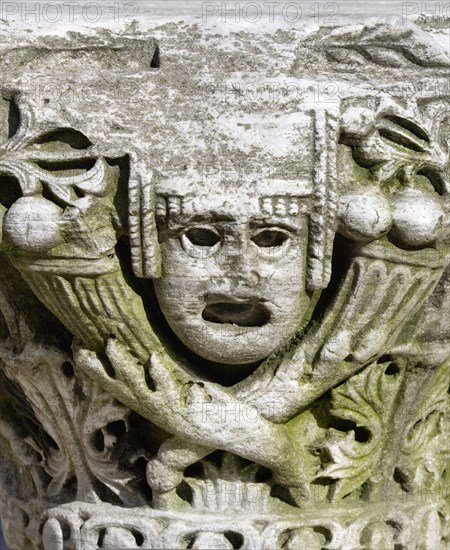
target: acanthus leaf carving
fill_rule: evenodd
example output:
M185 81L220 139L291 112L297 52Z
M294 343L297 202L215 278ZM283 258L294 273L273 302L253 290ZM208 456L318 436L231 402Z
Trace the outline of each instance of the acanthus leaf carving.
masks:
M447 444L450 437L450 420L448 415L450 378L450 360L446 360L440 367L436 368L431 380L426 386L407 423L402 448L402 454L398 468L402 482L407 491L413 492L429 490L439 491L440 484L444 487L445 482L443 478L449 459Z
M342 423L351 425L343 431L335 428L330 428L324 442L320 444L329 463L325 463L317 478L329 478L337 480L331 492L333 500L340 500L362 486L369 479L376 476L375 470L383 452L390 421L395 405L395 400L404 376L393 362L385 361L368 367L348 381L331 391L331 401L330 413L338 426ZM388 369L395 370L395 374L390 374Z
M128 430L129 409L112 398L91 380L80 373L75 373L69 360L58 351L42 350L40 354L33 353L27 360L22 359L18 368L16 358L12 359L4 349L2 355L5 362L5 371L26 396L34 416L42 426L42 432L29 435L26 441L42 458L41 466L51 478L46 490L46 498L57 498L67 490L74 477L76 484L76 499L95 502L100 500L98 482L108 488L123 503L129 505L141 502L140 498L128 485L135 477L122 470L116 457L118 437L108 430L110 424L119 423L123 426L122 435Z

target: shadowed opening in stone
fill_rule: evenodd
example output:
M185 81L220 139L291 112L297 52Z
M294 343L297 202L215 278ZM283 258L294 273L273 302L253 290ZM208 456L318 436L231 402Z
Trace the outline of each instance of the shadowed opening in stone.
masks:
M92 144L92 143L85 135L78 131L71 128L59 128L40 136L35 142L37 144L50 144L54 147L57 144L64 144L68 145L73 149L81 150L89 148Z
M15 135L19 128L21 120L20 112L16 102L14 98L9 99L8 126L8 139L11 139Z
M233 324L245 327L251 327L262 326L268 323L270 319L270 314L266 307L260 303L250 302L237 303L229 302L217 302L206 306L203 311L202 316L204 320L215 323L222 324Z
M19 199L22 195L21 187L19 182L17 178L3 173L0 177L0 202L4 207L9 208L13 205L15 201Z
M410 132L418 138L424 141L429 142L430 140L428 136L425 131L412 121L409 120L402 117L397 116L393 115L385 115L384 118L388 120Z
M239 550L242 547L244 542L244 538L242 534L238 532L231 531L227 531L224 533L224 537L232 544L233 549Z
M433 167L425 167L417 172L417 176L423 176L428 179L435 190L441 196L445 194L445 182L443 176Z
M150 68L160 69L160 49L158 45L155 48L154 54L150 64Z

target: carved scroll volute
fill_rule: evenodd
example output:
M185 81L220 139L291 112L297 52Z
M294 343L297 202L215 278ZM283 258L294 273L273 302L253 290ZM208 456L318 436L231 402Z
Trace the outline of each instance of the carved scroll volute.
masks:
M12 99L2 105L12 118L11 112L18 112L18 126L12 128L9 140L4 144L0 166L2 177L0 195L3 211L3 230L2 249L10 253L34 257L45 255L73 258L96 258L104 256L115 247L116 237L111 221L114 211L112 203L118 176L116 167L109 165L85 135L71 128L56 128L36 134L36 128L29 128L31 116L29 109L25 107L19 112L16 102Z

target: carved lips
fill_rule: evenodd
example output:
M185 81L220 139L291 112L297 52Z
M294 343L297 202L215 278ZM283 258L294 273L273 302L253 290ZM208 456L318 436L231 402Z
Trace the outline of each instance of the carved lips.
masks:
M244 327L259 327L267 324L270 320L271 315L267 307L259 301L253 298L245 299L241 299L224 296L216 296L212 298L211 297L206 301L215 300L207 304L202 313L202 316L205 321L221 324L232 324Z

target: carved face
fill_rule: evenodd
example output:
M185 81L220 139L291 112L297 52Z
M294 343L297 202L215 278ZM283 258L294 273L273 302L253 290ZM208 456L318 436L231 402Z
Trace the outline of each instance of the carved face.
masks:
M163 276L155 281L155 287L160 306L171 328L184 344L201 357L216 362L235 365L252 363L263 359L277 349L295 333L309 305L309 299L305 290L307 230L307 215L267 215L260 212L256 199L238 197L217 203L210 197L203 201L197 197L197 205L204 204L201 214L181 214L170 220L165 228L160 228L160 238L164 261Z

